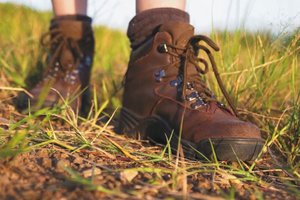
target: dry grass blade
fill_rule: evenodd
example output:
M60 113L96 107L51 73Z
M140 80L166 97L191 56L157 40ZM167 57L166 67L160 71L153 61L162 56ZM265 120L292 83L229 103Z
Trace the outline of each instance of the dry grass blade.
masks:
M33 96L30 92L23 88L8 87L0 86L0 90L2 90L15 91L22 92L26 93L29 97L33 98Z

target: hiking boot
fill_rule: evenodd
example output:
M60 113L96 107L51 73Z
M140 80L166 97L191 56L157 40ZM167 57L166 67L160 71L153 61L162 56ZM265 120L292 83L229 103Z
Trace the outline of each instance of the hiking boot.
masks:
M88 103L89 91L88 87L89 83L94 51L94 40L93 31L91 25L91 18L86 16L74 15L64 16L54 18L51 22L50 31L43 36L41 42L42 46L49 46L50 50L47 61L47 66L41 79L38 83L28 90L32 96L22 93L19 96L17 103L18 108L23 109L29 108L28 101L32 107L36 109L43 107L51 107L63 101L68 100L69 104L74 111L78 109L82 112Z
M132 51L127 71L125 75L123 105L120 116L120 130L130 136L142 139L148 139L156 143L166 144L170 143L172 150L177 151L179 139L186 158L210 159L215 151L218 160L233 161L239 159L245 161L254 160L262 149L263 143L259 129L253 124L239 120L231 101L219 77L215 62L210 50L207 45L218 51L217 45L208 37L200 35L194 35L194 27L185 22L171 21L166 21L155 29L151 36L139 41L137 45L132 46ZM229 103L231 109L219 102L203 81L203 76L208 72L209 60L222 91ZM198 56L200 51L205 52L210 59L206 60Z

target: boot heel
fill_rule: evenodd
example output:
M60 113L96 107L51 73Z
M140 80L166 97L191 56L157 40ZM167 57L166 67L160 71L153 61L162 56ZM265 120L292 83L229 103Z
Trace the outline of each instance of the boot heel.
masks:
M124 134L128 136L133 138L140 139L140 132L138 129L139 124L138 120L139 121L138 117L135 116L126 110L127 109L122 108L120 114L119 125L117 131L120 134Z

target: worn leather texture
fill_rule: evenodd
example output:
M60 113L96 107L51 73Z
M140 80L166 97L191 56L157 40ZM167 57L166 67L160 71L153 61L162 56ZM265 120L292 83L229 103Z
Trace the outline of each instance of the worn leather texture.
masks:
M182 73L181 68L185 61L185 59L179 55L185 51L179 48L187 48L190 39L194 34L194 28L188 23L172 21L162 24L156 33L139 47L132 50L128 68L125 77L125 86L123 100L123 107L133 115L142 120L153 118L160 119L170 127L178 134L180 131L180 125L183 119L182 136L183 139L197 143L203 140L211 138L246 138L261 139L260 131L254 124L240 120L230 109L222 105L216 100L206 101L204 105L194 109L190 106L196 101L187 101L181 98L181 94L179 87L175 87L170 84L175 79ZM186 61L187 77L200 76L196 68L193 63ZM166 44L166 46L175 46L179 49L173 49L173 54L180 56L173 56L172 54L159 51L161 44ZM160 70L165 70L161 80L157 81L156 77ZM147 137L158 138L158 133L160 138L164 137L163 133L157 132L156 135L151 135ZM195 90L193 90L185 92L188 95ZM201 86L195 86L195 89L200 88Z

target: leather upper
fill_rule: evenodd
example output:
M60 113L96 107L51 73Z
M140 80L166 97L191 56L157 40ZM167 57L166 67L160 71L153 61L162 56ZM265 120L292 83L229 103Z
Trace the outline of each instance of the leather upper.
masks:
M50 31L43 36L41 42L43 46L49 47L48 56L46 66L44 69L44 73L40 81L28 90L33 96L33 98L22 98L19 100L24 102L23 107L27 107L26 102L30 99L31 105L39 107L50 107L56 104L60 101L68 99L71 101L70 105L74 110L81 107L81 99L80 97L83 90L87 90L89 83L94 51L94 40L93 31L91 25L91 19L87 17L81 17L85 19L64 19L56 18L51 21Z
M179 48L186 48L190 39L194 34L194 28L190 25L186 23L174 22L170 22L162 25L154 36L137 48L132 51L128 68L125 78L125 87L123 99L123 107L131 111L141 118L148 118L155 117L161 119L165 122L178 133L180 129L181 122L183 118L182 138L190 141L197 142L205 139L212 138L261 138L259 129L253 124L239 120L230 109L227 108L216 100L207 102L196 109L192 109L192 105L195 101L182 100L180 89L180 85L174 86L173 81L177 79L182 72L180 71L183 64L182 58L174 56L168 53L163 53L159 50L162 44L171 45L175 45ZM193 63L187 62L187 77L200 76ZM186 95L190 95L194 91L198 89L196 87L186 91ZM180 50L174 49L175 55L180 54Z

